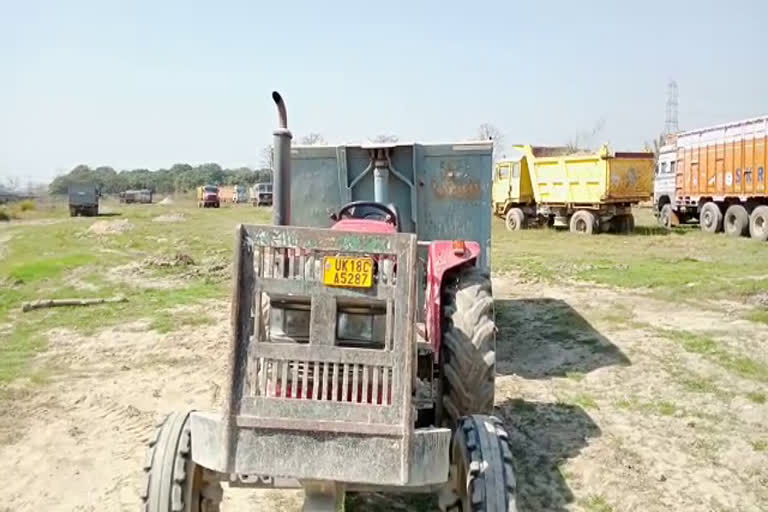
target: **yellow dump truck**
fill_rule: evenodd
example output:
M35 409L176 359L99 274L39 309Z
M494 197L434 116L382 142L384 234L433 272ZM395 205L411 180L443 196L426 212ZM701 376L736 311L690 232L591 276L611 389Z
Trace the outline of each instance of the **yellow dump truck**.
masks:
M519 158L500 161L496 164L492 192L494 213L505 219L507 229L512 231L535 226L556 226L569 227L572 232L588 234L603 232L629 233L634 229L634 218L631 211L632 205L650 198L653 191L654 154L646 152L612 152L606 144L598 152L576 151L562 147L542 147L520 145L514 147L520 154Z

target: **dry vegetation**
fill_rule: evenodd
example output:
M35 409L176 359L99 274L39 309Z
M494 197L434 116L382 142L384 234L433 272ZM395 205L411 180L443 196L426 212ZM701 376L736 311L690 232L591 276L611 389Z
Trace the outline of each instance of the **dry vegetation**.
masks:
M513 434L522 511L745 511L768 509L768 283L764 268L768 246L745 239L714 238L685 227L669 234L655 228L647 212L639 212L639 230L632 236L577 237L562 231L507 232L496 222L493 253L498 329L497 413ZM237 222L267 222L270 212L246 206L201 211L184 202L166 206L111 206L116 215L95 219L67 217L63 205L12 212L16 220L0 224L0 403L0 454L11 470L0 493L0 510L132 510L136 508L144 439L155 421L170 410L186 407L218 407L225 362L232 231ZM300 510L297 493L227 491L226 511L246 503L258 510ZM20 313L20 302L39 298L98 297L128 296L128 303ZM431 497L350 496L351 510L433 510Z

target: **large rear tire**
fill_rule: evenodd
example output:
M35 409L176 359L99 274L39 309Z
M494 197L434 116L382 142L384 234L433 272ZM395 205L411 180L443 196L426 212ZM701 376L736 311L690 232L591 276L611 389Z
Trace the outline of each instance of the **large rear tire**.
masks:
M726 235L737 237L748 235L750 221L748 212L744 206L737 204L733 204L726 210L723 222L723 229Z
M146 479L142 495L142 512L219 512L222 495L222 489L220 483L214 480L205 480L206 473L203 467L197 465L191 459L191 433L189 425L189 412L177 412L169 415L158 428L149 446L148 455L144 467Z
M462 418L454 435L451 450L451 473L450 478L451 490L440 497L440 509L450 512L516 512L516 482L512 456L507 433L498 419L491 416L475 415Z
M672 230L672 208L671 204L666 204L661 208L658 220L659 224L664 228L668 230Z
M754 209L750 217L749 229L750 235L754 240L764 241L768 240L768 206L759 206Z
M588 210L577 210L571 217L569 225L571 233L591 235L596 231L596 219L594 214Z
M494 398L495 356L496 347L494 313L491 279L488 270L473 267L463 267L447 278L443 293L443 319L441 353L441 388L439 409L442 423L452 427L461 416L489 413L493 410Z
M723 215L718 205L711 201L706 203L705 203L701 209L700 218L700 227L702 231L710 233L716 233L722 231L723 223Z

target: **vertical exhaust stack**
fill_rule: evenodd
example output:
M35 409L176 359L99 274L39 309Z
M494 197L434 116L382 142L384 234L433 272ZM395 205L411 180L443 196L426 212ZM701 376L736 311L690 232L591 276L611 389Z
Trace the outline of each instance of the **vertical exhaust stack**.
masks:
M278 225L290 225L291 199L290 195L291 183L291 143L292 135L287 126L287 114L285 104L281 96L277 91L272 91L272 97L278 109L279 126L273 133L273 224Z

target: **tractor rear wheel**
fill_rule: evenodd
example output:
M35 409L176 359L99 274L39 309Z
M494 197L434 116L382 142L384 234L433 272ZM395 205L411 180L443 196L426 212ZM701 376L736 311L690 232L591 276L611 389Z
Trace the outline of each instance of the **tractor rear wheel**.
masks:
M440 509L447 512L516 512L516 483L512 455L507 433L498 419L491 416L475 415L462 418L454 435L451 450L450 490L440 497Z
M493 298L490 275L487 270L474 267L463 267L448 277L443 293L443 320L440 356L441 361L440 402L438 408L441 420L446 425L453 426L460 417L472 414L491 413L494 402L495 353L496 348Z
M206 480L204 468L191 461L191 433L189 423L189 412L177 412L169 415L159 427L149 445L148 455L144 467L146 475L145 486L142 493L143 512L219 512L223 489L218 481Z

